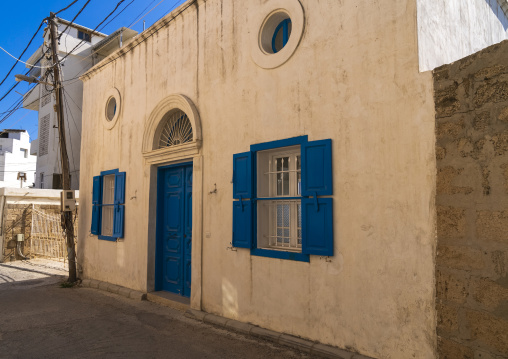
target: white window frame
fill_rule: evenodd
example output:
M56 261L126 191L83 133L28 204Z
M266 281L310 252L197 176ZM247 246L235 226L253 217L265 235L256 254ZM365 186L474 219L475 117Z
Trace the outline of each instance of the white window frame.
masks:
M115 174L109 174L103 176L102 191L102 208L101 219L102 217L101 226L101 235L110 237L113 236L114 216L114 206L115 184Z
M292 146L262 151L258 151L258 199L267 198L271 198L268 200L258 200L258 248L265 249L287 251L301 253L302 249L301 214L298 221L299 208L301 212L301 200L295 197L301 197L301 186L298 185L298 179L301 185L301 153L300 146ZM289 192L284 193L284 188L282 185L282 193L277 193L279 179L284 185L284 179L279 177L281 173L288 173ZM278 206L289 206L289 214L288 223L284 223L284 215L282 212L282 218L278 223ZM277 171L277 161L287 157L288 163L287 170ZM261 176L268 176L268 181L260 179ZM285 235L285 228L289 229L289 236ZM282 226L276 225L282 221ZM300 168L296 167L299 162ZM267 215L264 211L268 211Z

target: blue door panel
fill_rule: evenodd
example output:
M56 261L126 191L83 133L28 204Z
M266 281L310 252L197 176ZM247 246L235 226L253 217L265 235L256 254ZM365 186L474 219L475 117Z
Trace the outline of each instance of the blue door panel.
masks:
M162 201L158 205L157 221L156 270L156 289L161 289L185 296L190 296L191 280L192 215L192 166L188 165L165 168L158 170L158 201Z

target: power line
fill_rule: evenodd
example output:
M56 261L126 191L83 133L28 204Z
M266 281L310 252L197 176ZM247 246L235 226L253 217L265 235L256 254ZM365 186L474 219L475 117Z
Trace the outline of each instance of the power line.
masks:
M166 0L161 0L160 2L144 15L133 24L131 25L129 25L129 29L132 25L133 26L143 18L146 16L152 11L156 8L163 2Z
M20 62L26 65L31 67L32 68L38 68L42 69L51 68L48 66L39 66L30 64L21 60L17 58L2 47L0 45L0 49L2 50L8 55L14 59L18 62Z
M131 28L131 25L132 27L134 23L138 18L138 17L142 15L146 10L147 9L157 0L152 0L149 5L147 5L143 11L137 15L137 17L126 27Z
M84 10L90 2L92 0L87 0L87 1L74 17L71 21L60 34L58 37L59 40L61 37L74 22L76 19Z
M97 28L105 22L118 8L125 0L120 0L115 7L112 12L111 12L95 27L92 31L92 32L96 32ZM85 41L83 40L81 40L77 45L60 60L59 63L61 63L77 48Z
M136 0L133 0L125 6L122 10L109 21L100 28L99 31L101 31L114 20L124 11Z
M66 7L54 13L55 15L59 14L59 13L64 11L68 9L72 6L77 2L80 0L74 0L73 2Z
M179 12L167 22L164 23L141 41L135 44L131 47L124 51L123 55L131 51L142 43L147 39L152 36L165 26L173 21L186 10L195 3L196 3L197 0L192 0L194 1L190 1L188 5ZM117 60L114 58L109 61L94 68L96 70L100 69ZM79 75L75 77L67 80L65 82L70 81L68 82L75 80L79 80ZM66 85L70 85L72 83L70 83Z
M29 47L36 36L39 32L45 21L44 19L40 24L37 30L32 37L27 45L24 49L20 56L18 57L19 59L22 58L22 57ZM16 60L16 61L7 74L0 83L0 87L2 85L11 73L13 69L14 69L18 62L18 60Z

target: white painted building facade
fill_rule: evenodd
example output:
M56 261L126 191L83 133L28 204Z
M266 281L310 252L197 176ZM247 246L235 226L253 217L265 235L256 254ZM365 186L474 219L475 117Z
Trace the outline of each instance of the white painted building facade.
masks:
M80 152L81 138L82 82L77 78L93 65L92 46L104 39L106 35L98 32L92 33L91 29L74 24L68 26L69 22L59 19L58 31L61 36L58 48L58 54L61 59L66 57L61 66L62 79L64 88L64 114L67 150L69 157L69 165L71 176L71 189L79 189ZM24 96L23 108L38 111L38 136L36 144L37 164L35 183L35 188L52 189L62 189L60 150L56 113L54 109L55 97L52 86L40 84ZM48 69L52 64L50 49L49 29L45 29L44 42L28 60L28 64L44 67L43 69L33 68L31 74L46 82L52 83L52 77ZM80 45L73 53L69 53L76 45Z
M7 129L0 132L0 188L8 187L9 188L22 188L33 187L36 164L37 157L31 154L31 145L29 135L26 130Z

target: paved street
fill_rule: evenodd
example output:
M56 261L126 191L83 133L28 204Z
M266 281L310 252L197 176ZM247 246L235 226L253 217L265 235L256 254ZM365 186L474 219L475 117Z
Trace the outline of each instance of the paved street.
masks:
M146 301L137 301L94 289L82 288L61 288L59 284L66 274L61 264L54 265L47 261L0 263L0 358L95 358L99 357L116 358L309 358L304 354L268 342L253 339L207 325L185 317L181 312Z

